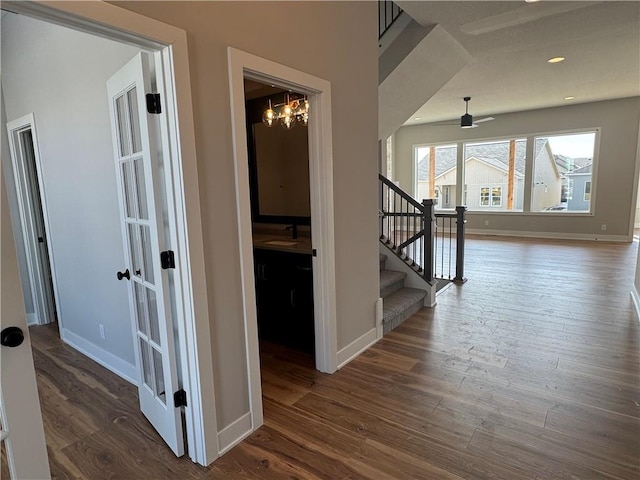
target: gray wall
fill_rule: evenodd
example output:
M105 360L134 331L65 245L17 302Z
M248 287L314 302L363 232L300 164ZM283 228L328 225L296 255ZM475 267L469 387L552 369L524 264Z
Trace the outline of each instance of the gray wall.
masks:
M134 365L134 360L127 284L117 281L115 273L125 266L120 223L105 81L136 54L136 49L20 16L8 15L2 22L2 83L7 117L9 121L33 112L41 157L45 201L48 207L50 224L49 239L52 245L59 299L58 312L64 328L124 361ZM98 324L104 324L106 340L100 338Z
M338 349L344 347L375 326L375 304L379 295L377 221L377 70L378 66L376 25L377 17L376 2L117 2L120 6L186 30L188 38L205 251L205 260L217 396L218 427L223 428L248 411L248 394L237 227L227 59L226 47L231 46L328 80L332 89L337 311Z
M404 127L396 131L394 152L395 164L395 180L399 180L402 187L411 192L412 186L413 145L417 144L525 136L532 134L601 127L600 146L598 160L597 184L595 188L595 211L593 216L574 216L513 213L469 213L468 229L513 232L535 235L540 232L559 236L595 238L605 235L630 238L630 219L635 210L634 185L636 178L636 151L640 110L640 97L622 99L500 115L492 122L484 123L478 128L466 130L455 127L419 125ZM607 224L606 233L601 230L601 224Z

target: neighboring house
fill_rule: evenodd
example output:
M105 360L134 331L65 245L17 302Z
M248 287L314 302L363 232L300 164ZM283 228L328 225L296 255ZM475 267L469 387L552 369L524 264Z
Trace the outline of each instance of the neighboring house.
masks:
M465 191L462 202L471 210L508 210L507 200L509 180L509 142L498 142L469 145L465 153ZM560 203L562 179L555 164L547 139L537 139L535 151L534 172L535 178L532 205L532 209L542 210ZM457 165L457 148L454 146L436 147L435 188L434 195L438 200L439 209L455 208ZM516 140L514 173L513 210L523 210L525 168L526 140ZM417 199L429 198L429 148L424 149L425 153L418 148L419 156L417 174Z
M583 167L574 170L566 174L568 188L567 203L567 211L589 211L590 207L591 194L592 190L592 163Z

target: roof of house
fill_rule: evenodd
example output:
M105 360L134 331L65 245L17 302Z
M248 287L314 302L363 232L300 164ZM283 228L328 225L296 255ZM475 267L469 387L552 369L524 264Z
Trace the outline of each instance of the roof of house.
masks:
M492 143L470 144L466 146L466 160L475 158L502 171L508 171L509 142L501 141ZM553 154L559 175L570 173L591 173L592 159L585 157L573 158L558 154ZM436 160L436 177L457 167L456 146L452 146L437 147ZM525 168L526 140L516 140L516 149L515 168L517 176L524 176ZM429 172L429 150L418 162L418 180L428 180ZM546 138L536 138L535 153L540 152L548 142Z
M567 173L566 175L569 176L577 174L591 174L592 172L592 164L589 164L584 166Z
M475 158L500 170L508 171L509 142L500 141L498 142L475 144L470 144L466 146L466 160ZM445 147L437 147L436 158L436 168L435 177L439 176L457 166L456 146L449 146ZM524 175L525 168L526 140L516 140L515 165L515 170L520 176ZM418 162L418 180L428 180L429 174L429 151ZM546 142L546 139L536 139L536 151L540 150Z
M558 154L554 154L554 159L558 168L558 171L562 174L570 172L575 172L575 170L586 166L592 164L592 158L583 157L577 158L573 158Z

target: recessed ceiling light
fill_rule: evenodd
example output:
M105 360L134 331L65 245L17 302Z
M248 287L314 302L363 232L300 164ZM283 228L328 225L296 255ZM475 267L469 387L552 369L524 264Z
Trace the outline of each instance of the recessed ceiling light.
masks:
M414 120L417 120L415 121L420 120L421 120L421 117L415 117Z
M574 100L575 98L575 96L568 96L564 97L564 100Z
M565 57L559 56L555 57L553 57L547 60L548 63L557 63L561 62L565 60Z
M534 3L540 1L538 0L525 0L525 2L530 3Z

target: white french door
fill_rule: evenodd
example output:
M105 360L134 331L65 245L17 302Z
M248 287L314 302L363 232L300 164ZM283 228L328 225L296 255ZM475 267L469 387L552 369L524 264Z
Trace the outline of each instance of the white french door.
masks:
M126 258L123 270L117 273L118 280L129 282L129 295L134 335L136 358L139 375L139 398L142 411L177 456L184 455L184 437L180 409L174 405L174 394L178 389L176 359L168 291L168 277L161 264L161 252L165 245L162 229L161 197L158 191L158 157L146 103L146 93L151 91L147 54L139 53L112 77L107 82L123 239Z

